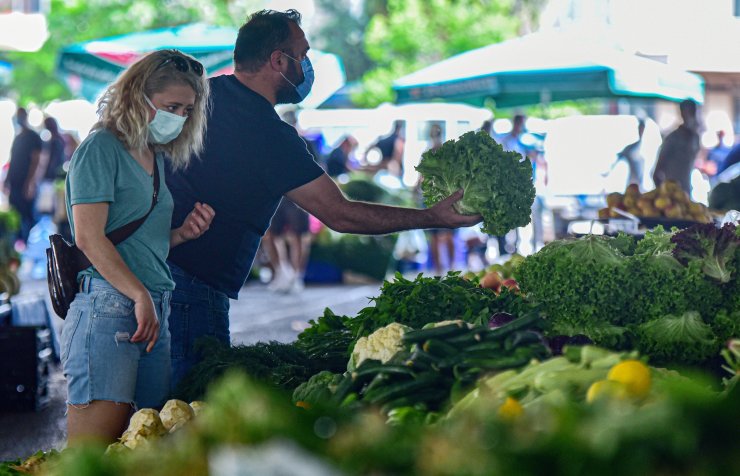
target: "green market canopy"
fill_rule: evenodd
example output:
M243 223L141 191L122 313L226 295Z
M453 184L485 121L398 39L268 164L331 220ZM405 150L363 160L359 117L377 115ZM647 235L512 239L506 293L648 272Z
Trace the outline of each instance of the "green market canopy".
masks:
M57 73L75 95L93 102L120 73L144 54L157 50L173 48L193 56L202 63L209 76L233 73L232 57L234 44L238 32L235 28L215 26L199 23L185 25L115 36L71 45L64 48L58 58ZM301 105L308 108L315 107L344 85L345 75L341 60L335 55L311 49L308 55L314 66L317 80L311 93Z
M567 100L591 98L639 97L664 99L674 101L690 99L702 104L704 96L704 83L701 77L656 61L623 52L597 39L555 32L542 32L487 46L459 54L398 79L393 86L399 103L445 100L463 102L481 106L489 99L495 101L496 107L510 107Z

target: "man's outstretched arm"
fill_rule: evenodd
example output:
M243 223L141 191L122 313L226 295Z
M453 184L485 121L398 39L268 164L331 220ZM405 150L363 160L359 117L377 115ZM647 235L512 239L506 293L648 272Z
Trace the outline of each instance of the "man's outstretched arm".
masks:
M314 180L285 194L293 202L316 217L330 228L338 232L360 234L385 234L404 230L422 228L454 228L471 226L481 221L481 216L461 215L454 210L453 204L462 198L464 192L460 191L428 209L418 209L389 206L348 200L342 193L334 181L325 174Z

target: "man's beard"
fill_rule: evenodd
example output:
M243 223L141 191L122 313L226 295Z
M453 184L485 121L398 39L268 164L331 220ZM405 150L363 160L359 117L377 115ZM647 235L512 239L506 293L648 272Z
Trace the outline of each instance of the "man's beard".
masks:
M294 87L291 84L287 84L280 87L276 94L276 104L296 104L300 102L300 98L297 93ZM284 82L287 83L287 81Z

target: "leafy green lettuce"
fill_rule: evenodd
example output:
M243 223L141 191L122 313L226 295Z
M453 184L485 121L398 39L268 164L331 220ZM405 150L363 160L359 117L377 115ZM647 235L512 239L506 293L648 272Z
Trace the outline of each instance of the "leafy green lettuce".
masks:
M455 206L458 212L464 214L480 214L483 218L483 232L495 235L502 235L515 228L529 224L535 193L531 163L516 152L507 152L487 134L479 131L466 133L457 140L449 140L437 149L428 151L423 154L421 162L416 168L423 178L421 187L426 205L431 206L441 201L460 189L465 191L464 197Z
M625 312L629 307L631 297L626 287L630 280L625 258L617 248L623 248L623 243L607 237L591 235L579 239L555 241L547 245L537 253L526 258L517 269L516 277L522 290L528 298L542 306L548 318L551 333L569 335L584 334L600 345L616 345L615 338L619 335L618 329L629 317Z
M735 253L740 245L740 239L736 233L736 227L732 224L725 224L721 229L711 223L694 225L676 234L670 240L676 245L672 253L683 265L688 265L693 262L699 263L703 272L708 276L722 283L728 283L731 279L735 270Z
M640 352L649 355L653 364L677 363L686 364L692 364L701 362L719 353L721 345L717 341L709 325L704 322L698 312L687 312L680 316L667 316L644 323L635 329Z

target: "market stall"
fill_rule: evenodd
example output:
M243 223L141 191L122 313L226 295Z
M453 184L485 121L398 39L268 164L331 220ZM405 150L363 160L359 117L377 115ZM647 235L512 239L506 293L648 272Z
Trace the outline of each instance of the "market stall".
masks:
M433 475L542 474L740 474L740 456L737 451L740 426L740 229L735 224L697 223L682 230L652 229L642 237L594 235L555 241L529 257L518 257L477 274L405 277L400 274L385 282L371 304L353 316L340 316L328 309L291 343L268 342L228 347L208 338L198 344L204 359L192 369L163 409L139 409L121 439L108 446L88 445L59 453L51 452L4 464L7 471L29 470L42 474L141 474L164 475L201 474ZM420 168L425 177L424 196L431 206L466 179L471 191L463 205L483 215L483 227L497 234L526 221L533 196L529 167L484 134L471 133L425 157ZM490 184L506 178L517 199L489 200Z

